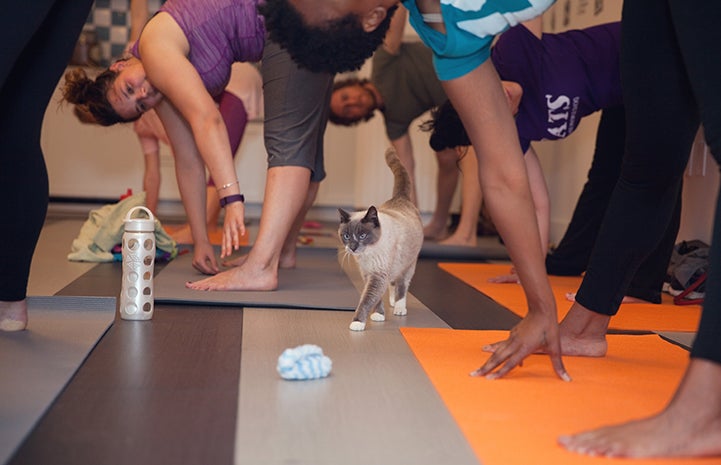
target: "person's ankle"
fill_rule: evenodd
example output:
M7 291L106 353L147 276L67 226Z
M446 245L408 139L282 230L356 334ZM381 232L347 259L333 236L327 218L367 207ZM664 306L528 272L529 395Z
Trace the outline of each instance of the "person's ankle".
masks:
M0 301L0 331L6 331L8 332L24 330L27 326L28 317L27 314L27 302L25 299L20 301Z

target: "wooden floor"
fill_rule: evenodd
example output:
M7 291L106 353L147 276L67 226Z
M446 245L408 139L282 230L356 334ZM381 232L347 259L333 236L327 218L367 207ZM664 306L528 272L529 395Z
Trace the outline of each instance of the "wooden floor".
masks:
M13 464L284 464L478 464L477 460L397 330L400 325L473 329L510 329L519 318L476 291L438 269L434 261L421 260L412 286L408 317L373 323L361 334L348 331L351 312L157 304L152 321L135 323L117 319L8 463ZM275 371L275 362L283 349L304 343L319 344L333 360L333 371L328 379L306 382L282 381ZM121 264L105 263L89 267L53 294L67 296L117 296L120 288ZM45 254L43 272L54 266L60 274L67 261ZM353 282L359 287L359 277L350 271Z

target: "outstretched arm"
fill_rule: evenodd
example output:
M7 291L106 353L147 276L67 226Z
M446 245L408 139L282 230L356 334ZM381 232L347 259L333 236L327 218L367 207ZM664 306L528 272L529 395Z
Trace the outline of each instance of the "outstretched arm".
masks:
M165 128L175 156L175 162L176 176L182 200L191 230L194 246L193 266L199 271L206 274L214 274L219 271L214 252L209 240L205 218L205 200L206 192L205 167L201 158L198 153L192 133L184 119L170 103L164 100L155 108Z
M537 155L533 147L529 147L524 157L529 178L529 182L534 205L540 235L542 256L545 257L548 251L549 238L550 234L550 201L546 181Z
M485 364L473 374L500 377L522 362L525 357L540 349L549 354L556 373L563 379L570 379L562 363L555 301L546 275L539 234L528 177L513 119L509 110L501 84L492 62L488 60L469 73L459 78L444 82L444 88L464 123L477 154L480 180L484 198L495 224L507 247L512 261L515 265L527 299L529 310L527 317L512 330L508 339L497 344L494 352Z
M541 246L542 256L545 257L548 251L548 245L550 233L550 202L546 182L535 150L530 146L524 157L532 197L541 241ZM514 265L509 274L490 278L488 282L501 283L518 283L519 279Z
M177 158L180 151L189 150L181 159L187 161L192 156L191 151L196 153L196 158L203 158L198 162L206 164L222 198L223 197L240 194L240 190L230 148L228 133L218 108L206 89L198 73L188 59L189 45L185 36L173 19L167 13L159 13L149 22L140 38L140 52L148 78L165 97L164 102L172 106L185 123L196 144L173 147ZM242 202L232 202L225 207L225 218L221 257L227 256L240 247L240 238L245 233L244 218L244 206ZM203 204L200 217L205 218L205 209ZM196 201L190 204L196 209Z
M393 55L397 55L399 54L402 41L407 20L407 16L408 12L402 4L398 4L398 8L394 14L388 31L387 32L382 46L387 52Z

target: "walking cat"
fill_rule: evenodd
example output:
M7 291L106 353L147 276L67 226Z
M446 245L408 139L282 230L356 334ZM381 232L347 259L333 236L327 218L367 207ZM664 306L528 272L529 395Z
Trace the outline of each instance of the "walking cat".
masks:
M338 233L346 254L353 256L359 266L364 282L364 288L352 322L349 329L356 331L364 331L368 316L375 321L385 321L384 303L382 299L386 289L391 289L389 296L394 315L403 315L407 314L406 297L411 279L415 271L417 260L423 241L423 226L419 211L409 197L412 188L409 175L399 160L395 150L389 148L385 153L386 162L394 174L393 196L379 207L372 206L366 211L349 213L339 208L340 222Z

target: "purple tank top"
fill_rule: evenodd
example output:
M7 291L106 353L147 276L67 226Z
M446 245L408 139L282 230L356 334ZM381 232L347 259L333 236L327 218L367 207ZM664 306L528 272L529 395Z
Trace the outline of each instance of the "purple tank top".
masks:
M532 141L563 139L574 131L582 118L599 110L622 104L622 97L620 73L620 23L616 22L579 30L572 30L557 34L544 34L540 40L524 27L516 26L502 34L492 51L492 60L502 80L518 82L524 90L516 121L519 136L524 154Z
M265 33L264 20L257 10L258 0L167 0L159 10L169 13L179 25L185 34L190 45L189 60L197 70L208 92L215 97L222 93L229 81L232 62L252 62L260 60L264 45ZM138 57L137 42L132 51Z

